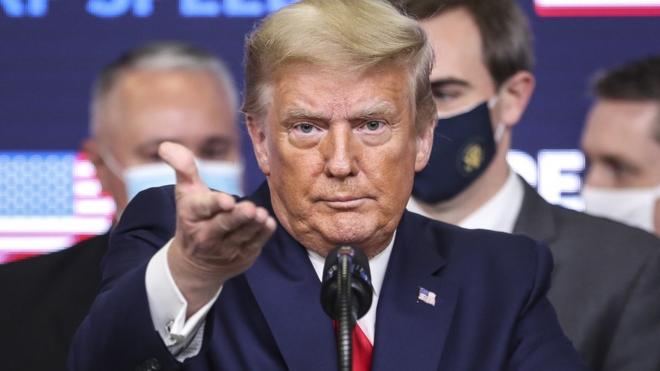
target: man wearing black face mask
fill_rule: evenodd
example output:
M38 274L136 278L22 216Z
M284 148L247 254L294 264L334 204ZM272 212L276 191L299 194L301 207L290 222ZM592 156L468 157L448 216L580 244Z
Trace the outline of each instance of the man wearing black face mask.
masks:
M508 167L506 157L511 141L511 131L523 114L534 88L530 34L525 17L513 0L488 1L478 0L408 0L399 2L404 11L420 20L436 53L436 59L431 78L439 117L431 158L426 168L417 175L408 209L436 219L470 228L479 228L524 234L547 243L553 252L556 265L549 297L556 309L563 328L590 367L596 370L657 370L660 366L660 320L660 241L651 235L613 222L550 205Z

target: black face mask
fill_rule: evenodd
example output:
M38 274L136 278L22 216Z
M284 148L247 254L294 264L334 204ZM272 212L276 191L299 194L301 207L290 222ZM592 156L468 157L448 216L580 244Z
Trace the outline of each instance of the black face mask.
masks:
M435 129L433 147L428 164L423 170L415 175L412 195L417 199L430 205L451 199L472 184L485 170L492 161L496 152L496 145L490 117L488 102L484 102L468 112L462 113L452 117L439 119Z

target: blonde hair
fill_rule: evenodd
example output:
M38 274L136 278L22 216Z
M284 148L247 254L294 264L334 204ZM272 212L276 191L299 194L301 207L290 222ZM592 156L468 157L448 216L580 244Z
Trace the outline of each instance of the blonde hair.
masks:
M303 0L284 8L265 19L246 39L245 76L246 80L243 113L260 116L265 113L269 89L278 70L291 63L301 62L326 67L359 72L377 66L397 64L409 70L411 91L414 95L415 115L418 129L435 122L436 111L431 92L429 77L433 61L433 53L424 33L416 21L403 15L387 2L378 0Z

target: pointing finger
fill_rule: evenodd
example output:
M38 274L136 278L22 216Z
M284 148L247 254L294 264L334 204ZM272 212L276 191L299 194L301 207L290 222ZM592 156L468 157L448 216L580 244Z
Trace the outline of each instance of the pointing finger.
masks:
M195 162L193 153L187 148L181 144L170 142L164 142L160 144L158 152L161 158L170 166L174 169L176 176L176 182L177 186L181 186L192 185L192 186L201 185L205 186L200 177Z

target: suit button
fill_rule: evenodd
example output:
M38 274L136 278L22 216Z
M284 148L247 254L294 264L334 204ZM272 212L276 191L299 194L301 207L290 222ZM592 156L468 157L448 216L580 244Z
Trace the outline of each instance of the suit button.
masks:
M161 370L161 366L156 358L150 358L137 368L136 371L157 371Z

